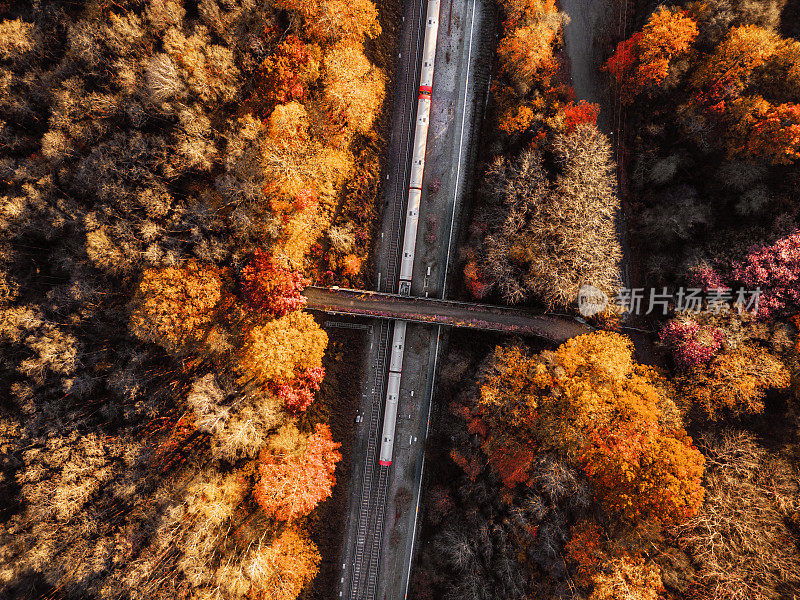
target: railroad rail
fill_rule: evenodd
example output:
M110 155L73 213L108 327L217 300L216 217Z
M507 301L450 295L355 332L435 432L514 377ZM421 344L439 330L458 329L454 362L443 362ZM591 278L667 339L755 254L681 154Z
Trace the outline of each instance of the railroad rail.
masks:
M432 318L420 319L425 311L418 311L406 319L400 311L392 315L380 312L380 301L358 312L354 298L344 299L335 292L312 288L307 291L308 308L324 310L332 314L359 314L394 319L391 335L391 351L388 347L389 333L388 319L383 321L381 327L370 415L366 462L359 501L356 537L348 596L353 600L374 600L377 593L387 493L390 485L394 439L405 343L406 320L434 323L443 318L447 324L459 325L459 314L466 315L467 322L478 323L463 307L452 314L427 314ZM398 83L401 106L408 107L413 127L409 128L403 115L397 119L394 129L401 137L392 139L390 146L399 144L406 148L402 158L393 163L387 178L391 183L386 195L387 202L384 220L392 225L379 253L389 254L384 280L378 272L377 293L389 298L411 296L427 145L441 0L413 0L419 3L410 23L413 41L413 70L406 70L404 81ZM387 393L380 430L381 401L384 389ZM418 93L416 104L409 102L411 89ZM445 265L449 265L450 239L446 250ZM469 90L469 56L465 97ZM459 147L459 161L464 140L463 135ZM489 324L501 321L496 314ZM471 28L469 42L471 55L472 35ZM506 328L516 326L512 323L507 323ZM355 291L356 298L363 293ZM333 298L324 296L333 292Z
M389 334L389 321L381 321L379 336L380 342L378 360L374 375L372 399L366 461L364 467L357 530L356 543L350 585L350 599L354 600L364 597L373 597L362 593L371 577L371 564L376 545L380 547L380 540L376 538L372 517L376 507L372 499L380 501L380 493L373 499L373 483L378 456L378 445L380 434L381 410L381 394L384 386Z
M389 321L382 321L379 337L378 359L374 376L370 414L366 461L364 469L356 530L356 538L348 596L352 600L374 600L376 594L389 473L388 467L379 464L379 450L381 446L382 410L382 396L385 389L390 339ZM411 225L417 226L419 193L413 198L417 203L404 213L409 197L408 181L415 168L413 160L416 146L417 128L419 117L419 102L412 101L420 71L420 60L423 49L419 32L429 30L424 25L426 2L419 2L410 25L414 40L412 64L413 68L406 70L404 81L399 82L397 103L410 107L411 118L408 123L401 119L399 131L402 138L398 140L405 150L394 174L386 191L387 204L385 217L392 223L391 232L384 244L388 257L384 279L378 278L377 287L380 291L393 292L398 284L402 261L401 254L406 257L407 251L402 232ZM438 14L439 0L432 0Z

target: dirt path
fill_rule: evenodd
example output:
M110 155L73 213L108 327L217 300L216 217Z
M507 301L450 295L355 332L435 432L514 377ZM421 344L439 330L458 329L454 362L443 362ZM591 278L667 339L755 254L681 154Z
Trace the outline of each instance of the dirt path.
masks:
M597 104L601 107L598 123L600 130L613 138L617 133L614 126L614 107L605 91L599 70L602 59L599 40L606 34L612 25L612 16L615 10L613 0L560 0L560 7L570 16L570 21L564 28L565 49L570 61L570 69L577 100L584 100ZM624 213L620 210L617 226L619 239L623 250L623 257L620 269L620 276L623 287L632 287L632 262Z
M570 59L573 84L577 99L599 104L602 108L598 125L602 131L609 133L613 122L613 109L604 105L603 88L598 70L601 64L600 52L598 52L598 40L611 24L611 16L615 7L610 0L560 0L561 9L569 15L570 23L564 27L564 36L566 51Z
M615 115L613 100L606 91L599 70L603 57L601 40L607 39L611 28L620 26L614 19L618 6L614 0L560 0L560 8L570 16L570 23L564 27L565 49L570 61L572 80L577 100L584 100L598 104L601 108L597 126L612 138L618 134L614 123ZM633 340L639 361L648 364L656 364L660 362L652 342L652 336L641 328L648 328L635 314L624 320L623 331ZM617 225L618 235L623 254L620 269L621 287L630 288L641 284L635 282L632 251L628 239L627 223L624 212L619 210ZM612 144L616 144L618 140L612 139Z

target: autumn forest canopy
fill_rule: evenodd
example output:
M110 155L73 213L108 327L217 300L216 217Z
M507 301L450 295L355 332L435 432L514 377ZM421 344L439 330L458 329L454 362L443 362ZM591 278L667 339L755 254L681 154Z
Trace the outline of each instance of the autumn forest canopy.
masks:
M380 212L399 17L395 4L366 0L39 0L0 3L0 596L7 598L261 600L334 597L317 576L331 558L318 540L336 483L349 476L347 444L332 425L338 405L327 334L305 307L302 289L312 283L367 289ZM613 299L607 310L589 319L591 331L554 348L535 341L456 332L441 367L420 509L422 532L409 592L414 600L785 600L800 595L800 228L800 4L795 0L630 1L609 6L609 26L595 43L604 98L598 105L576 97L563 33L571 18L554 0L497 0L492 82L454 276L460 298L576 317L578 291L589 283ZM701 309L634 318L612 301L630 283L648 289L691 287L723 296L738 287L761 291L752 311Z
M0 339L3 365L0 422L2 525L0 532L0 596L24 598L252 598L290 600L309 588L322 558L309 533L316 506L331 496L341 455L317 401L328 337L304 307L299 291L313 279L360 282L377 211L376 193L382 138L378 132L387 81L379 13L370 0L273 1L158 0L109 2L0 2L0 184L2 191L0 260Z

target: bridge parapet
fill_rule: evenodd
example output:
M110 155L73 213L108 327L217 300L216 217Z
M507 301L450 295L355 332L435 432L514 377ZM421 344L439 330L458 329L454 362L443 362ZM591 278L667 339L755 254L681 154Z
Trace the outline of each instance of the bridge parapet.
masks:
M307 308L333 314L342 314L409 321L500 332L504 333L535 336L559 343L591 331L591 327L574 319L544 314L537 314L519 309L456 301L406 296L354 289L308 287L303 293L307 300Z

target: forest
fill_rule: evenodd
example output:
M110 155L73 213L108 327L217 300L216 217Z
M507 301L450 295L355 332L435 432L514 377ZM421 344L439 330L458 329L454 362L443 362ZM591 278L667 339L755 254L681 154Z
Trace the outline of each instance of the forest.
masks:
M332 589L314 587L325 562L320 533L346 457L347 441L334 425L341 395L354 393L332 367L328 335L304 308L302 288L310 283L368 288L372 244L381 210L381 180L398 25L392 2L341 0L0 0L0 598L285 600L332 597ZM556 348L519 339L456 332L442 372L422 516L424 534L411 588L414 600L787 600L800 596L800 211L800 4L795 0L683 0L663 5L647 0L626 1L627 34L608 48L601 67L611 106L576 100L562 35L569 18L553 0L496 0L502 19L472 216L461 252L462 298L576 315L578 290L589 284L616 300L630 269L635 286L651 289L693 287L725 299L738 287L761 292L754 310L676 310L635 320L615 302L588 322L594 330ZM621 124L613 141L597 117L609 109Z
M335 395L320 396L328 336L304 308L300 290L311 281L362 285L379 208L379 173L384 143L386 94L394 32L380 26L388 16L368 0L50 0L0 3L0 362L0 596L7 598L96 599L170 598L291 600L309 591L323 558L313 539L317 506L331 496L342 454L327 421Z
M562 32L570 18L551 0L497 0L502 18L486 132L489 142L479 169L468 239L462 248L463 297L577 315L578 292L583 285L595 286L612 300L604 312L588 320L595 330L555 348L527 340L455 332L442 372L423 514L423 546L413 581L414 599L781 600L800 596L800 338L800 234L797 204L800 193L800 23L796 1L719 0L658 3L647 0L626 3L627 33L608 47L601 69L609 100L603 107L577 100L571 88ZM707 298L694 308L671 305L667 314L629 315L619 301L624 286L670 291L695 287ZM759 290L757 306L732 303L737 289ZM596 123L601 110L612 110L619 129L601 132ZM630 257L623 252L622 239L628 237Z

